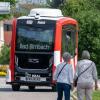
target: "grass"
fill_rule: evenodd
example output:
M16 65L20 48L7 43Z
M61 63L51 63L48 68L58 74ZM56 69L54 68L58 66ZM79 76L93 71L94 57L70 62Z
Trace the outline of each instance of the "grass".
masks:
M96 90L95 92L95 89L92 96L92 100L100 100L100 90ZM74 98L70 100L77 100L77 95L76 91L72 93L71 92L71 97ZM84 100L87 100L85 98L84 96ZM74 95L73 96L73 94L74 94Z
M94 91L93 94L93 100L100 100L100 90L96 91Z

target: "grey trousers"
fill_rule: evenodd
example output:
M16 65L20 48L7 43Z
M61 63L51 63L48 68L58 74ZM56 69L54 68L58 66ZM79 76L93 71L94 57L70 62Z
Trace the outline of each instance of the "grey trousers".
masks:
M78 83L77 86L77 94L78 100L84 100L84 96L86 99L87 100L92 100L93 86L93 84L91 83Z

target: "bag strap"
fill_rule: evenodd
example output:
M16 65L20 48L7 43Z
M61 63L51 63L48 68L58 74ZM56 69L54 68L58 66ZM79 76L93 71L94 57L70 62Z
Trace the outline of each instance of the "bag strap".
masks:
M79 76L81 75L91 67L92 63L91 63L88 68L87 68L82 72L79 74L77 78L81 77ZM83 66L83 65L82 64L82 66Z
M59 76L62 71L67 64L64 64L64 65L58 74L57 78L57 80Z

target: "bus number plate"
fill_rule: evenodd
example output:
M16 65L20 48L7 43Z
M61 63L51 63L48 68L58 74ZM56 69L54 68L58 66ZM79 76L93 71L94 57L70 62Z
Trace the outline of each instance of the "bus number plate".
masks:
M26 76L26 81L39 82L40 82L40 77L39 76L35 76L29 77L31 76Z

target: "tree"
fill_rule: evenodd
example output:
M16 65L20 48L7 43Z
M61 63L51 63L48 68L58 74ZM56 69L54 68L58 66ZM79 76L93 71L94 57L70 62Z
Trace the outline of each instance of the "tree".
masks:
M0 2L10 2L11 5L15 5L16 1L17 0L0 0Z
M47 0L47 1L50 6L50 7L54 8L58 8L62 3L63 5L64 0ZM50 1L51 1L51 2L50 3Z
M48 5L43 4L39 4L29 3L22 3L24 4L20 3L17 5L20 7L17 8L13 7L12 12L13 16L17 17L22 16L28 15L29 14L31 9L36 8L44 8Z
M99 73L100 76L100 60L99 62L100 56L100 52L99 54L100 50L100 8L99 3L100 5L100 0L94 0L96 1L92 0L69 0L61 6L59 7L62 9L63 13L65 16L69 16L74 18L78 21L79 25L79 59L81 56L81 54L84 49L86 49L90 52L91 56L91 59L96 63Z
M10 52L10 48L6 45L2 46L0 54L0 64L9 64L10 57L9 56Z

